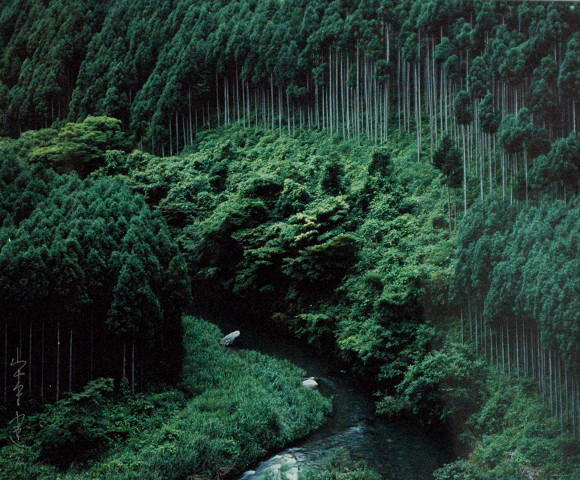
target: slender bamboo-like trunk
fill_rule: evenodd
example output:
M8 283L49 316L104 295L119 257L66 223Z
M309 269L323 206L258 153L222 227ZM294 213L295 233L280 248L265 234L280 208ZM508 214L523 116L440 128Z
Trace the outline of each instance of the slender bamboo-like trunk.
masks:
M271 115L271 128L273 132L275 130L274 119L275 118L274 113L274 92L273 77L274 76L270 75L270 95Z
M89 366L90 373L90 380L92 381L94 378L94 317L92 317L91 320L90 344L90 361L89 359L90 367Z
M40 395L41 399L44 399L44 379L45 357L45 322L44 317L42 321L41 334L41 374Z
M191 88L192 87L188 86L188 109L189 131L189 143L192 144L193 142L193 133L192 128L193 130L192 113L192 107L191 92Z
M505 375L505 367L506 361L505 354L504 329L505 325L502 325L501 330L501 340L502 360L502 371Z
M6 321L4 331L4 390L3 394L4 404L7 405L8 375L8 321Z
M525 197L526 205L528 202L528 168L527 151L527 147L525 141L524 143L524 161L525 181Z
M169 136L169 150L170 156L173 156L172 143L173 145L172 134L171 119L168 120Z
M183 146L184 148L187 144L187 123L183 114L181 116L182 123L181 121L182 127L183 142Z
M519 323L517 317L516 320L516 328L515 337L516 357L516 373L517 377L519 377L520 371L520 357L519 353L520 353L519 343L520 337L519 333L518 326Z
M448 216L449 228L450 234L452 231L452 226L451 213L450 194L450 188L448 184L446 186L447 194L448 212Z
M176 155L178 155L179 151L179 130L178 117L178 113L176 110L175 119L175 127L176 147Z
M132 355L131 366L131 393L134 394L135 392L135 340L133 336L132 345L132 352L131 357Z
M56 387L56 398L57 402L59 400L60 388L60 321L58 321L57 324L57 363L56 368L57 372Z
M70 331L69 350L69 374L68 391L71 392L72 390L73 364L73 331L71 327Z
M560 424L562 428L562 431L564 431L564 403L562 400L562 363L559 354L557 358L558 362L558 402L560 406L559 411L560 409Z
M28 359L28 363L27 367L28 371L28 393L29 399L32 395L32 329L33 323L31 319L29 326L29 337L28 354L29 352Z
M278 107L279 127L279 135L283 134L282 133L282 99L281 90L282 89L278 88Z
M361 127L360 122L361 122L360 115L361 117L360 102L360 51L359 46L357 46L356 53L356 63L357 61L356 70L357 74L356 75L357 82L356 87L357 92L356 95L356 107L357 137L357 141L360 145L360 131Z
M511 375L511 363L510 344L509 325L506 326L507 339L506 344L507 342L507 352L508 370L508 375Z
M216 96L216 106L217 124L219 128L221 126L220 113L219 91L219 87L218 74L216 70L215 82Z
M464 204L464 214L466 214L467 208L467 181L466 158L466 151L465 130L465 126L462 124L461 129L463 144L463 182Z
M397 83L396 81L397 87L397 109L398 127L399 132L402 130L401 125L401 79L402 75L401 70L401 53L400 46L397 50Z
M549 381L550 385L549 385L550 407L552 415L554 414L553 389L553 385L552 364L552 352L549 352Z

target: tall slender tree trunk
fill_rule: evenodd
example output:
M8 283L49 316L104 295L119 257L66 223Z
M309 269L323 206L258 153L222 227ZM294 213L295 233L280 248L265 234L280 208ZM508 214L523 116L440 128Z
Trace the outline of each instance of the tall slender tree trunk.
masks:
M69 350L69 374L68 391L71 392L72 390L73 364L73 331L71 327L70 331Z
M4 393L3 397L4 399L4 404L7 404L8 376L8 321L6 320L4 331Z
M29 337L28 354L29 352L28 359L28 363L27 367L28 371L28 394L29 398L32 397L32 329L33 323L30 319L29 328Z
M57 363L56 368L57 372L56 387L56 398L57 402L59 400L60 390L60 321L58 321L57 324Z
M123 379L126 378L126 343L124 340L123 345L123 356L122 373L122 377Z
M90 343L90 351L89 368L90 380L92 381L94 378L94 316L91 316L91 322Z
M135 340L133 335L132 344L132 349L131 358L132 356L131 363L131 393L134 394L135 392Z
M450 234L452 231L452 226L451 213L450 194L450 188L448 184L446 186L447 194L448 212L448 216L449 228Z
M44 317L42 321L41 334L41 374L40 395L41 399L44 399L44 380L45 358L45 322Z
M466 214L467 208L467 181L466 158L466 153L465 130L465 126L463 124L461 128L463 144L463 182L464 204L464 214Z

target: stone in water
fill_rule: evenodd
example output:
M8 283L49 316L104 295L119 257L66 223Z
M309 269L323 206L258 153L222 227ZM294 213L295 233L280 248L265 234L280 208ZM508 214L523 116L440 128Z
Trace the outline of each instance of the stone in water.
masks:
M318 383L315 381L313 377L308 377L310 378L307 378L302 381L302 385L308 388L316 388L318 387Z
M236 338L240 335L240 331L235 331L227 335L221 340L221 344L225 346L228 346L232 344Z

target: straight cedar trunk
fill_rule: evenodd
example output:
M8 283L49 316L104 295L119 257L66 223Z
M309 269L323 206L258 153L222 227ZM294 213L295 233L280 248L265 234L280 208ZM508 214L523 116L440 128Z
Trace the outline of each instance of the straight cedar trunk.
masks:
M466 155L465 132L465 126L461 125L462 138L463 142L463 173L464 207L464 215L466 214L467 208L467 180L466 159Z
M525 180L525 197L526 205L528 202L528 170L527 151L527 147L525 141L524 143L524 160Z
M499 343L498 332L496 332L495 337L495 350L496 368L500 369L499 368ZM501 330L499 333L501 334Z
M510 328L509 322L507 326L506 324L506 335L507 333L506 342L506 348L507 350L506 357L508 364L508 375L512 375L512 373L513 357L512 359L513 351L512 346L510 338Z
M236 105L237 121L239 122L241 118L240 113L240 106L239 77L238 66L236 62Z
M518 321L516 317L516 329L515 340L516 346L516 376L519 377L520 371L520 354L519 341L520 337L518 327Z
M360 145L361 134L360 136L361 124L361 120L360 115L361 117L360 100L360 50L357 44L356 57L356 61L357 63L356 68L357 74L356 76L357 80L356 91L357 89L356 98L356 107L357 137L357 141Z
M328 64L329 68L329 72L328 95L328 114L330 135L332 136L333 132L333 123L334 125L333 116L334 113L332 108L333 100L332 96L333 96L333 79L332 56L332 48L330 48L329 53L329 60Z
M135 341L133 337L132 344L132 350L131 371L131 391L133 395L135 392Z
M32 396L32 368L31 370L32 364L32 329L33 323L31 319L29 326L29 337L28 354L29 352L27 370L28 368L28 395L30 399Z
M502 325L501 332L501 340L502 360L502 371L505 375L505 362L506 364L505 355L505 348L504 337L505 339L504 330L505 325Z
M216 106L217 124L219 128L221 126L220 113L219 91L219 86L218 73L216 72L215 82L216 96Z
M450 234L452 231L452 224L451 213L450 194L450 188L448 184L447 183L446 189L447 189L448 217L449 226Z
M173 152L172 145L173 144L172 135L171 120L170 118L168 122L169 136L169 155L172 156L173 156Z
M56 398L57 402L59 400L60 390L60 321L58 321L57 324L57 357L56 368L57 372L56 385Z
M94 378L94 317L92 317L91 320L90 344L90 357L89 361L90 365L89 367L90 373L90 380L92 381Z
M188 85L188 109L189 131L189 141L191 145L193 142L193 132L192 111L191 90L191 85Z
M549 387L550 407L552 415L554 414L553 392L553 388L552 367L552 352L549 352L549 380L550 384Z
M69 376L68 391L72 393L72 388L73 366L73 331L71 327L70 331L69 350Z
M44 399L44 380L45 358L45 322L43 317L41 331L41 374L40 395L41 399Z
M422 121L421 110L421 75L420 64L421 66L420 57L421 59L420 42L421 39L420 34L420 29L418 32L418 55L417 62L415 66L416 78L415 87L417 98L417 102L416 106L417 112L416 114L417 122L416 128L417 126L418 146L417 144L418 162L420 159L420 154L422 145L421 126Z
M397 87L397 108L398 130L400 131L402 130L401 119L401 61L401 53L400 46L397 50L397 83L396 81Z
M281 90L282 89L278 88L278 110L279 130L279 135L282 135L282 97Z
M187 123L183 114L181 116L182 123L181 121L182 128L183 142L183 146L184 148L187 144L187 138L188 140L187 133Z
M525 327L525 323L523 317L522 320L522 353L524 365L523 364L524 375L527 376L528 374L528 362L527 341L527 331Z
M7 402L8 370L8 323L6 320L4 331L4 390L3 395L4 403L6 406Z
M273 132L275 130L274 119L274 94L273 77L271 73L270 78L270 95L271 115L271 128Z
M564 422L564 415L563 411L564 407L564 401L563 403L564 396L563 392L564 386L562 377L561 366L561 361L560 357L557 352L555 355L555 370L556 392L556 405L557 403L556 416L560 420L562 432L564 428L563 420Z
M176 147L176 155L178 155L179 151L179 130L178 117L178 113L176 110L175 123L175 127Z
M342 134L343 138L347 138L345 116L345 92L344 69L344 57L341 52L340 59L340 79L339 84L340 86L339 90L340 94L340 109L342 117Z
M568 370L565 365L564 368L564 390L565 394L564 394L566 402L566 423L569 423L570 419L570 392L568 388Z
M124 340L123 345L123 355L122 374L122 378L126 378L126 344Z
M548 393L547 383L546 366L546 356L545 349L540 344L540 339L538 335L538 343L541 354L540 372L542 388L542 393L543 401L546 402L546 398Z

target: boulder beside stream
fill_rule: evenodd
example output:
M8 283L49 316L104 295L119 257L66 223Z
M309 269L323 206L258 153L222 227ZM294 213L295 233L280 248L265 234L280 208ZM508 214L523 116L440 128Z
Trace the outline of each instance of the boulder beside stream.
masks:
M227 335L221 340L221 344L225 346L227 346L231 345L240 334L240 331L235 330L237 331L232 332Z
M302 385L308 388L317 388L318 386L318 382L313 378L315 377L308 377L302 381Z

